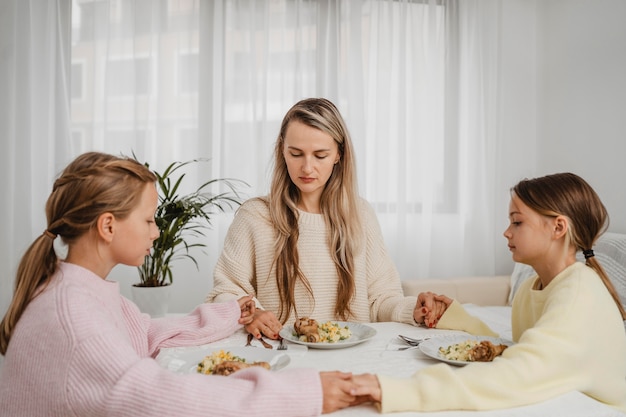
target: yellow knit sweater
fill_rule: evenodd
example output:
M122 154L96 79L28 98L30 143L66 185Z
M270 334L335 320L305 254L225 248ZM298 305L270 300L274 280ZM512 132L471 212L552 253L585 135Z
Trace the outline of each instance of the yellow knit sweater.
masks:
M532 286L538 277L526 280L519 289L513 302L512 315L513 345L491 363L473 363L458 369L441 363L419 371L408 380L379 375L382 392L381 412L416 410L427 411L458 409L477 410L505 408L540 402L567 392L577 390L626 413L626 336L622 319L613 300L595 271L581 263L575 263L563 271L543 290L533 290ZM441 320L449 329L455 321L462 327L469 315L457 305L444 314Z

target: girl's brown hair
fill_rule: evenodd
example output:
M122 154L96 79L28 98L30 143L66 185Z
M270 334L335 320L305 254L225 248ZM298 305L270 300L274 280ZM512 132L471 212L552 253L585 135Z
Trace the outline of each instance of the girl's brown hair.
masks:
M609 219L608 212L597 194L589 184L580 177L571 173L559 173L538 178L523 180L513 187L512 191L529 207L542 215L553 217L560 215L569 218L569 243L575 246L578 251L586 251L591 250L596 241L608 229ZM594 255L586 258L586 264L596 271L616 303L623 319L626 319L626 312L611 281Z
M56 236L60 236L64 243L70 244L94 227L100 215L108 212L120 219L125 219L138 204L145 185L156 181L155 175L145 166L133 159L96 152L90 152L81 155L68 165L56 181L46 204L47 228L29 247L20 261L17 272L13 297L9 308L0 325L0 354L5 355L15 326L30 302L43 290L57 270L58 260L53 244Z
M295 303L295 284L298 280L303 283L314 302L314 297L310 284L300 269L297 247L299 234L297 205L300 199L300 191L290 179L283 153L285 135L290 122L297 121L322 131L332 137L337 144L340 157L321 195L320 208L329 232L329 246L339 277L335 314L345 320L350 316L350 302L355 293L354 272L354 257L359 249L361 234L360 217L358 207L358 190L353 146L348 130L340 113L333 103L323 98L310 98L299 101L288 111L283 120L274 150L274 168L268 204L271 218L278 233L275 249L276 255L274 261L276 280L280 297L279 319L285 324L293 308L297 317L297 309Z

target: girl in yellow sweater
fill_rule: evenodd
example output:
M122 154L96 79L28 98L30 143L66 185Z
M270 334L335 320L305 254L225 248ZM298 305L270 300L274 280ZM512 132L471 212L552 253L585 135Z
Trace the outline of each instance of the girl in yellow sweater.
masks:
M626 334L623 327L626 313L610 280L594 256L593 245L609 224L606 209L595 192L582 178L570 173L561 173L519 182L512 190L509 211L510 224L504 233L514 261L531 265L538 274L524 282L517 292L512 304L512 333L515 343L491 363L473 363L459 369L441 363L419 371L408 380L380 375L365 375L356 377L358 383L368 386L372 391L371 399L380 403L382 412L405 411L428 411L452 409L482 410L513 407L542 401L576 390L626 413ZM429 312L421 318L426 324L439 328L456 329L484 335L487 331L486 326L466 313L459 303L443 296L420 294L419 300ZM586 260L584 264L576 260L576 251L582 251Z

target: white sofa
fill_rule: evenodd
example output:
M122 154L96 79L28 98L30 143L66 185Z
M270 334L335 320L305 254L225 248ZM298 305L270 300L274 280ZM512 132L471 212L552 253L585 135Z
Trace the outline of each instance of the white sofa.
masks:
M458 301L463 304L467 303L485 306L503 306L507 305L511 288L511 277L508 275L500 275L498 276L479 276L463 277L440 279L424 279L408 280L402 281L402 285L405 295L417 295L422 292L430 291L439 294L443 294Z
M404 280L402 284L405 295L416 295L421 292L430 291L435 293L444 294L464 304L475 304L481 306L509 306L513 296L520 283L534 273L533 269L523 264L516 264L511 275L472 277L464 277L441 279L426 279ZM607 232L602 235L593 249L599 261L611 279L617 291L620 295L622 303L626 307L626 234Z

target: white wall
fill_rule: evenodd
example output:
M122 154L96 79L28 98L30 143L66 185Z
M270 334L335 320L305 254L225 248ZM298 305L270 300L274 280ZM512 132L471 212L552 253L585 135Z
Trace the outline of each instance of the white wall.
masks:
M626 198L622 184L626 177L626 26L626 0L503 0L501 12L501 22L499 125L500 139L498 153L500 160L497 188L507 194L510 187L524 177L534 177L557 172L570 171L582 176L594 187L607 207L611 220L609 231L626 233ZM496 272L502 274L509 273L512 264L504 243L496 255ZM507 225L508 195L496 203L498 207L496 213L502 212L502 229Z
M534 176L536 171L536 165L532 162L537 151L536 141L537 125L536 105L537 101L537 18L536 2L523 0L504 0L502 4L500 24L499 79L498 117L499 123L498 131L499 135L497 155L498 159L496 187L495 209L499 241L501 245L496 245L496 274L507 275L512 271L513 265L505 238L501 235L509 223L508 215L509 189L522 178Z
M554 172L569 171L579 174L595 188L608 209L611 220L609 230L622 233L626 231L626 199L624 183L626 174L626 0L550 0L538 1L539 49L539 84L537 109L539 124L537 139L539 158L537 173L541 175Z

